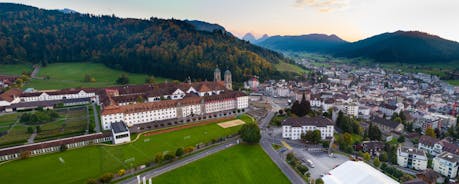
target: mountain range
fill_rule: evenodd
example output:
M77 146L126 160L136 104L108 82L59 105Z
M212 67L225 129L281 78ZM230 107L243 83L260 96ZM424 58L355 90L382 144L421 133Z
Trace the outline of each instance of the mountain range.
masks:
M263 79L275 77L284 77L291 74L277 71L274 65L281 62L292 62L281 54L243 41L231 35L220 26L199 21L186 21L171 19L152 18L148 19L120 18L114 16L67 13L67 11L39 9L31 6L8 3L0 3L0 31L0 64L13 63L40 63L45 67L48 63L63 62L98 62L110 67L134 73L144 73L156 76L182 80L189 76L198 80L213 79L213 71L217 65L224 69L232 70L234 81L241 81L255 75Z
M454 61L459 61L459 43L454 41L448 40L435 35L417 31L395 31L397 32L379 34L356 42L347 42L335 35L313 34L297 36L273 36L261 42L257 42L254 44L278 51L301 52L310 52L331 55L339 57L355 58L357 57L368 58L378 62L394 62L418 64L429 64L446 63Z
M337 46L348 43L335 35L315 34L307 34L309 35L291 36L274 36L267 38L264 40L256 43L256 44L270 49L283 51L304 52L321 52L330 49L334 48Z

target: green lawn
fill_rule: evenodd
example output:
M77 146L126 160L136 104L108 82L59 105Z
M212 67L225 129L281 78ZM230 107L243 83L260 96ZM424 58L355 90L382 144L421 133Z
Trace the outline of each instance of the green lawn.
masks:
M81 62L77 63L56 63L50 64L46 67L41 67L39 72L36 76L41 77L49 76L51 78L49 80L33 79L27 83L25 87L31 87L37 89L60 89L74 87L100 87L111 86L116 85L115 82L120 75L124 73L128 75L131 84L143 84L148 75L144 74L135 74L109 68L102 64L86 62L86 63ZM84 77L87 74L95 78L97 82L83 82ZM156 77L157 82L161 82L165 80L164 78Z
M284 62L280 62L280 63L275 65L275 68L280 71L283 72L291 72L295 73L300 74L308 73L309 71L304 69L299 66L292 64Z
M29 132L28 134L27 131L27 126L17 123L14 127L10 128L8 134L4 135L5 136L0 137L0 147L3 146L5 146L11 144L20 144L25 143L30 136Z
M156 153L168 151L175 151L178 147L193 146L200 143L209 142L220 137L236 133L240 128L240 126L224 129L214 123L202 126L190 128L152 136L142 136L137 141L128 144L116 146L104 146L100 145L71 150L65 152L49 154L31 158L24 160L17 160L0 166L0 177L3 182L11 184L16 183L82 183L86 182L88 178L95 178L100 176L106 172L115 172L122 168L128 168L132 165L138 165L146 163L153 160ZM65 162L61 164L60 159L61 157Z
M286 177L276 165L271 160L262 149L259 145L245 145L241 144L230 148L197 161L159 176L153 179L153 183L169 184L177 184L200 183L225 184L248 183L266 184L271 183L279 184L286 183L290 183Z
M459 86L459 80L448 80L447 82L452 85L457 86Z
M69 111L65 110L59 110L58 113L61 117L55 121L40 125L42 131L38 133L36 138L37 140L41 139L45 139L50 137L54 137L67 135L71 135L82 134L86 129L88 125L88 119L87 112L85 107L79 109L74 109ZM90 116L94 116L92 113Z
M6 75L20 75L24 72L31 72L33 69L31 64L20 64L10 65L0 64L0 76L1 74Z
M69 111L61 109L57 111L60 116L57 120L43 124L39 125L42 131L38 133L35 139L35 143L36 142L44 141L50 138L60 137L71 136L84 133L87 127L87 115L85 107L82 107L82 109L73 109ZM12 124L16 123L12 129L5 135L0 138L0 146L4 146L12 144L18 144L25 143L30 136L30 134L26 132L29 126L34 128L38 125L26 125L19 122L20 113L9 114L0 116L0 131L7 131Z

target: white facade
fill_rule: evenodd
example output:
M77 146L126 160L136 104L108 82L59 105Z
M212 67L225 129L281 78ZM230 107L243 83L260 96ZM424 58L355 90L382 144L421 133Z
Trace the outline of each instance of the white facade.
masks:
M111 129L111 123L113 123L121 121L125 122L128 127L139 124L157 121L173 119L183 117L188 117L192 114L199 115L224 111L248 108L249 105L248 100L249 100L248 96L239 96L241 97L223 99L221 100L215 100L202 104L199 102L195 104L191 104L183 106L173 106L148 110L135 112L122 112L118 113L102 114L101 118L102 122L102 127L105 131ZM151 103L162 103L160 102L148 102ZM179 114L180 111L183 114Z
M444 176L451 178L455 178L457 176L458 166L458 156L447 152L443 152L443 153L439 155L434 158L432 163L433 165L433 170L443 175Z
M96 94L94 93L86 93L85 91L81 90L80 92L72 94L67 94L49 95L48 93L44 92L39 95L37 93L37 96L28 96L20 97L20 101L22 102L26 102L45 101L55 100L70 99L87 98L91 98L96 96Z
M322 105L322 101L319 99L312 99L310 102L310 103L312 107L321 107Z
M405 167L417 170L426 170L427 168L428 159L424 151L420 149L413 148L399 147L397 151L397 164L402 167Z
M282 128L282 136L283 138L287 138L292 140L296 140L301 139L301 134L306 134L306 132L310 131L319 130L321 133L321 137L322 139L326 139L328 137L332 137L334 132L334 127L333 125L329 125L324 127L312 126L305 126L297 127L284 125Z

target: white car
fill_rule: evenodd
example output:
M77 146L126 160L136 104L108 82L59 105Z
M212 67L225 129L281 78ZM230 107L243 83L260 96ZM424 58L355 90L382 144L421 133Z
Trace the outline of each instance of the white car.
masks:
M315 167L314 163L310 160L308 158L307 162L311 168L314 168Z

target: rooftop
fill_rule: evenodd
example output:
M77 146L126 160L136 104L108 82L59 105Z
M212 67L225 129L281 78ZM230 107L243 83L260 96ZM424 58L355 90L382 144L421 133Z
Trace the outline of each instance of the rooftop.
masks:
M125 126L124 122L119 121L121 122L116 122L111 124L112 129L114 132L115 133L121 133L129 131L127 130L129 129Z
M397 184L399 183L388 176L379 171L375 169L371 166L361 161L346 161L346 162L337 167L329 172L330 173L326 175L322 178L325 184L367 184L369 183L374 184Z
M400 147L400 150L403 152L411 154L423 156L425 157L426 155L424 151L420 149L408 147Z
M312 117L303 116L305 117L295 118L288 118L282 122L282 126L283 125L298 127L311 125L313 126L324 127L330 125L334 126L333 125L335 124L330 119L323 117Z

